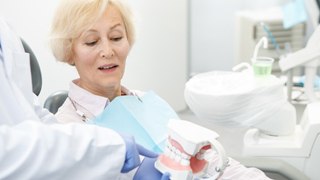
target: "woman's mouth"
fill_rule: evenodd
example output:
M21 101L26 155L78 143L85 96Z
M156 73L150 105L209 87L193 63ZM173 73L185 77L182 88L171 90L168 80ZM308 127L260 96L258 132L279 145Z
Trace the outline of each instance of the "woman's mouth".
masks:
M99 70L106 71L111 71L117 68L119 66L117 65L104 65L106 66L102 66L98 67Z

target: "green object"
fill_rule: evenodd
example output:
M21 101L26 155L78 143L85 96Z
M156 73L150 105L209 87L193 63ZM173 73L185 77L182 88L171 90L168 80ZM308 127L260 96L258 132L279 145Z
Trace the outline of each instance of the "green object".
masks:
M274 60L272 58L264 57L258 57L253 63L253 70L255 75L258 76L267 76L271 74L272 70L272 65Z

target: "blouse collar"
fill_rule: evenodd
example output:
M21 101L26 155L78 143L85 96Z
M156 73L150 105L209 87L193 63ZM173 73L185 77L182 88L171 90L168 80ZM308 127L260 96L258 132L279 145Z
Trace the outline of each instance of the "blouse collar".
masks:
M72 101L76 102L76 104L87 110L95 116L99 115L111 101L107 98L102 96L96 95L84 89L76 84L77 80L79 79L74 79L76 80L71 81L69 87L69 94L68 94ZM123 86L121 86L121 95L134 95L134 93L130 91L126 88Z

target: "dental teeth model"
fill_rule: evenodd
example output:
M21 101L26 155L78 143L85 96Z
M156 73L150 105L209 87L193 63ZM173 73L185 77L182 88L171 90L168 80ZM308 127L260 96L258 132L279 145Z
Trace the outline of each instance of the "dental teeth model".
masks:
M190 122L188 121L171 119L168 124L168 139L164 153L159 156L154 166L162 173L169 172L171 180L190 180L204 178L216 179L221 175L228 164L228 159L222 146L216 139L219 135L213 131ZM219 159L217 164L215 160L217 156Z

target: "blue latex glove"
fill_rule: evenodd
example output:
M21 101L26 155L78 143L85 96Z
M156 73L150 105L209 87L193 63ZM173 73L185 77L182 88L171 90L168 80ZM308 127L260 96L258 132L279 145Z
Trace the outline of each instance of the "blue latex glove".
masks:
M139 166L140 164L140 159L139 155L145 156L146 157L155 158L159 155L155 153L151 151L150 151L138 144L136 144L133 136L122 134L120 134L123 139L125 143L126 147L125 161L123 166L121 170L121 173L126 173Z
M165 173L163 174L156 169L154 165L156 160L157 160L157 157L149 158L151 157L145 157L143 161L139 167L133 179L134 180L168 180L170 179L170 175L169 173Z

